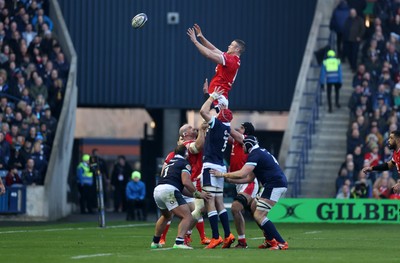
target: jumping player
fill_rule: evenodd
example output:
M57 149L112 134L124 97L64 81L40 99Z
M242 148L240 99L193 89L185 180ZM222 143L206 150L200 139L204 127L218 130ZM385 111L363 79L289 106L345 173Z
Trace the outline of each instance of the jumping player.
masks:
M228 100L228 94L236 78L240 65L240 56L245 50L245 41L238 39L236 39L231 42L226 52L221 51L205 38L199 25L195 24L193 28L189 28L187 31L188 36L202 55L217 64L215 71L217 72L212 79L208 88L208 93L211 94L214 92L216 87L220 87L223 92L221 97L213 103L218 113L221 104L225 105L227 109L229 103ZM196 39L200 39L200 42Z

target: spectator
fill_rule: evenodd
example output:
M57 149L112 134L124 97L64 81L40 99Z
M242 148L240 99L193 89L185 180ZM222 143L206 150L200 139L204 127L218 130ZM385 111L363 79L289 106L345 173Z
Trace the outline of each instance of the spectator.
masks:
M348 185L345 184L344 183L340 189L339 193L336 195L336 199L350 199L350 189Z
M89 165L90 157L88 154L84 154L82 158L82 162L78 165L77 170L77 182L80 195L80 206L81 214L89 213L93 213L94 204L95 200L95 193L93 185L93 173L91 170Z
M322 88L326 83L327 87L327 93L328 109L330 114L332 111L332 105L331 98L332 86L336 87L335 88L335 104L337 108L340 108L339 99L339 91L342 85L342 69L341 65L340 60L336 58L336 53L332 50L327 51L327 58L323 61L323 65L321 66L320 83Z
M376 180L373 186L373 197L376 199L388 199L390 196L392 187L396 184L394 183L396 183L394 179L390 177L390 175L388 171L384 171L380 177Z
M335 185L336 185L335 189L335 193L338 193L340 189L346 180L351 180L349 181L353 182L353 179L350 175L349 177L348 171L345 166L344 168L341 168L340 172L337 178L336 177Z
M39 131L43 139L42 144L42 145L46 145L51 147L52 146L54 137L51 131L47 128L47 124L45 122L41 122L40 124ZM46 152L46 156L48 160L50 157ZM49 151L48 152L49 154Z
M5 178L5 185L9 187L10 186L21 184L23 183L21 178L20 177L18 173L17 167L13 166L10 166L8 170L8 172Z
M343 55L343 34L345 29L344 26L346 21L349 16L350 12L350 8L345 0L341 0L336 8L335 8L331 17L330 24L330 30L334 31L336 34L336 48L339 59L340 57L343 61L344 56Z
M20 134L26 138L29 132L29 121L27 119L23 119L19 130Z
M29 158L27 161L25 168L22 172L21 177L22 177L22 181L24 185L39 185L41 181L40 176L37 170L34 168L35 164L33 159Z
M56 131L57 124L57 120L56 118L52 116L52 111L50 107L49 106L45 106L44 109L44 115L41 119L41 122L46 124L47 128L54 134Z
M28 105L32 105L32 99L30 95L30 91L29 88L26 87L22 90L21 95L21 100L25 102Z
M347 154L355 152L354 151L355 147L356 147L364 143L363 139L361 138L360 133L358 129L353 129L351 133L351 137L348 137L347 140Z
M356 181L354 186L351 190L351 193L350 198L354 199L363 198L369 198L368 185L365 179L360 181Z
M146 220L145 203L146 188L145 184L141 180L141 173L137 171L134 171L131 176L132 180L128 183L126 188L127 206L127 220L136 220L136 218L139 220L144 221ZM136 216L137 213L137 218Z
M355 87L358 85L362 85L362 81L364 80L364 75L366 72L366 68L364 64L359 64L357 67L357 71L356 71L352 81L352 86Z
M30 141L32 144L32 146L35 141L37 134L37 130L36 126L31 126L29 129L29 133L27 137L25 139L26 141Z
M396 50L394 44L390 43L389 43L387 47L387 49L384 53L382 57L383 59L383 61L387 61L390 65L390 70L391 76L393 76L399 72L400 56L399 52L397 51Z
M40 176L41 184L43 184L46 173L48 162L47 158L42 148L41 140L44 138L40 135L38 135L35 142L33 146L33 150L31 156L35 163L35 168L38 172L39 176Z
M8 165L10 167L14 167L19 170L20 170L24 169L26 161L26 159L24 159L20 153L21 149L21 145L17 144L19 145L15 145L14 149L11 150L11 156Z
M111 184L114 189L114 212L126 211L126 186L129 181L130 175L131 177L132 170L131 166L126 162L125 156L119 155L117 161L113 168L111 179Z
M60 116L62 108L62 104L64 96L64 85L62 80L60 79L54 79L52 83L49 88L49 99L48 101L54 114L53 114L57 119Z
M69 64L66 62L65 57L63 52L59 52L57 55L55 62L55 66L59 73L59 75L61 78L61 79L65 81L68 77L69 69Z
M359 145L355 147L353 153L354 171L355 174L358 174L361 170L363 168L364 162L364 155L362 151L362 147L363 146Z
M344 51L349 61L352 70L355 72L357 67L357 60L359 49L360 43L364 34L365 30L364 22L362 18L357 13L356 9L352 8L350 11L350 16L346 20L345 24L344 41Z
M33 31L33 25L31 24L27 24L23 33L22 31L22 36L25 40L28 46L30 45L30 44L37 34L37 33Z
M7 169L6 167L10 158L11 152L11 145L5 139L4 133L2 132L0 132L0 169Z
M36 100L38 96L39 95L43 95L43 96L46 102L48 98L48 88L44 85L43 80L39 75L34 81L34 85L31 87L30 92L31 95L34 100Z
M39 8L36 13L36 14L32 19L32 23L33 27L40 29L40 26L44 23L46 23L48 26L50 31L54 30L53 29L53 23L51 19L46 15L45 14L43 9ZM40 32L40 30L35 30L38 32Z

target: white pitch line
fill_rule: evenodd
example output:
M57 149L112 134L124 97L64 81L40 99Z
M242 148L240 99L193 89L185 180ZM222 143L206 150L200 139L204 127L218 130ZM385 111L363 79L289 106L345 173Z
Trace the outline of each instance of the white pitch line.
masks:
M322 233L322 231L312 231L308 232L305 232L305 234L315 234Z
M105 254L100 254L84 255L80 255L72 257L70 258L73 259L79 259L90 258L97 257L110 256L113 254L111 253L103 253Z
M0 234L5 234L24 233L28 233L45 232L64 231L82 230L93 229L101 229L97 227L89 227L85 228L81 227L76 227L78 228L61 228L45 229L25 230L16 230L4 231L0 231ZM155 224L130 224L128 225L122 225L108 226L105 228L126 228L131 227L148 226L152 226Z

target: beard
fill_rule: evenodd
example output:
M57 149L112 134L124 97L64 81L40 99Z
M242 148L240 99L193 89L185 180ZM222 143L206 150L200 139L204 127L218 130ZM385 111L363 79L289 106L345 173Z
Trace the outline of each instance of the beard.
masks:
M395 144L389 144L387 145L390 150L395 150L397 145Z

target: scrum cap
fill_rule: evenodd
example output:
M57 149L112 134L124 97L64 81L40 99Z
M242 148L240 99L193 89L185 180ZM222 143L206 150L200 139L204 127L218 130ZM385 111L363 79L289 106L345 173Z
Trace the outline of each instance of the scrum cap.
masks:
M246 152L248 152L249 154L250 150L255 146L258 145L258 141L256 137L251 135L247 136L243 141L243 145L245 146Z

